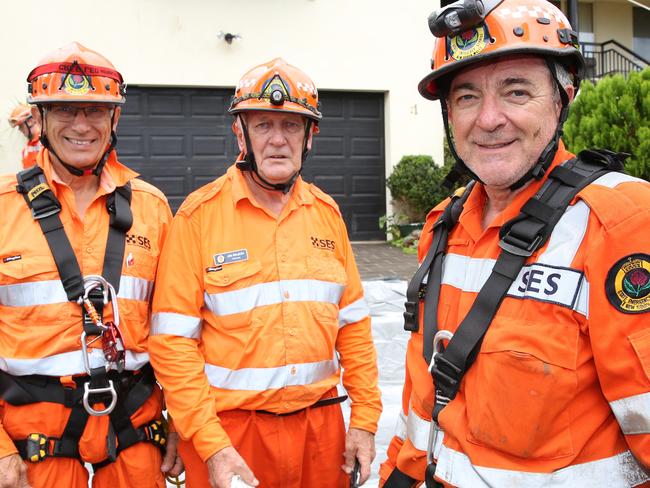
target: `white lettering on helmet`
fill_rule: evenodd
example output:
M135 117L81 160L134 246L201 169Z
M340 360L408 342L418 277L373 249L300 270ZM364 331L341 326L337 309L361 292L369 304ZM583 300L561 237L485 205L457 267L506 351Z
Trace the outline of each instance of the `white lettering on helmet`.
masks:
M299 90L303 90L308 92L315 96L316 92L316 91L315 87L311 84L298 81L296 85Z
M244 88L244 87L249 88L255 85L257 81L257 79L244 79L240 80L237 86L237 89Z

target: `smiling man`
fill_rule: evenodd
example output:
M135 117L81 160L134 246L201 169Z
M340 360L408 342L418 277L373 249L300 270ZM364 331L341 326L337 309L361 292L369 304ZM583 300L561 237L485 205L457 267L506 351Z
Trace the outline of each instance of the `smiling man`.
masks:
M360 484L368 478L374 454L374 435L381 410L375 352L370 332L369 313L344 223L335 201L299 176L321 119L316 86L303 72L279 58L250 70L239 82L229 110L235 117L233 127L241 152L237 162L221 177L190 195L178 211L164 249L153 306L153 328L149 343L153 364L182 440L179 451L185 463L187 487L229 488L235 474L252 486L296 488L340 488L350 486L349 476L357 460L361 468ZM340 403L347 398L336 393L343 368L342 381L352 401L349 431L345 433Z
M89 474L83 463L93 464L95 488L165 487L164 472L179 474L181 466L175 455L175 435L166 442L162 427L163 397L147 358L150 301L158 258L171 220L171 211L161 191L136 178L137 174L117 161L115 132L125 98L125 85L120 74L104 56L75 42L48 54L28 76L28 102L34 105L32 115L40 125L39 135L43 146L31 168L0 181L0 210L4 219L0 229L0 441L0 484L3 488L88 487ZM139 238L146 238L147 246L139 245Z
M650 243L640 235L650 226L650 184L622 173L624 155L604 150L582 151L577 157L565 150L560 138L563 124L582 77L583 63L576 36L563 14L549 2L538 0L460 0L432 13L428 23L436 39L431 72L419 83L419 92L427 99L440 100L448 141L460 168L472 176L475 182L431 210L418 248L421 265L408 287L404 328L412 333L408 346L401 421L380 471L383 488L410 488L426 481L426 487L628 487L650 485Z

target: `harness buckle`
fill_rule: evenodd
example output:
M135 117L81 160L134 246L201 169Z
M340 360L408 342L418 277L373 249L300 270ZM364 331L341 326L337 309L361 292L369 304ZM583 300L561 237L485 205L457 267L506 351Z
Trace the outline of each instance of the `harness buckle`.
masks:
M146 436L148 441L161 448L166 446L167 442L167 433L163 424L162 420L156 420L143 427Z
M527 242L511 235L509 231L508 231L499 242L500 247L511 254L524 257L528 257L532 255L542 240L542 235L537 235L532 242Z
M27 458L30 462L35 463L42 461L48 455L47 450L47 442L48 438L44 435L40 433L32 433L27 437L26 442L26 448Z
M108 380L109 387L99 387L91 389L89 382L84 383L84 392L82 400L84 408L90 415L97 416L101 416L106 415L112 412L116 405L117 399L117 394L112 380ZM90 405L89 400L90 395L104 394L105 393L110 393L111 397L111 402L104 410L96 410Z
M37 212L35 208L32 208L32 216L34 220L38 220L49 217L58 213L62 210L59 206L53 204Z

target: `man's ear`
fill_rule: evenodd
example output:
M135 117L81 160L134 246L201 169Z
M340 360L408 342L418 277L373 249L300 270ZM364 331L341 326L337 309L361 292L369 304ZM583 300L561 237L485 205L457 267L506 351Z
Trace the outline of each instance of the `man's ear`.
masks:
M116 132L118 123L121 113L121 107L117 106L114 110L115 110L113 117L113 122L112 129L115 133Z
M245 138L243 132L243 128L241 122L240 115L237 115L231 126L233 132L236 136L237 141L239 150L245 153L246 149Z

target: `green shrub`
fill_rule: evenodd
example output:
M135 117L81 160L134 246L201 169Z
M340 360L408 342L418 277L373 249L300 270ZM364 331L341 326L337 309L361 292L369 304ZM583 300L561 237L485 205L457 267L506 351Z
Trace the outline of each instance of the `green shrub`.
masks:
M423 222L428 211L452 193L453 189L448 189L443 186L442 182L454 163L445 145L445 162L443 166L437 166L429 155L407 155L402 158L386 181L396 207L396 215L403 214L407 217L401 220L407 220L411 222Z
M626 152L632 155L626 162L626 169L631 175L650 180L650 67L642 71L632 73L625 79L621 74L603 78L594 85L587 81L583 83L579 95L571 106L570 114L564 128L564 139L569 150L576 153L586 148L604 148L620 152Z

